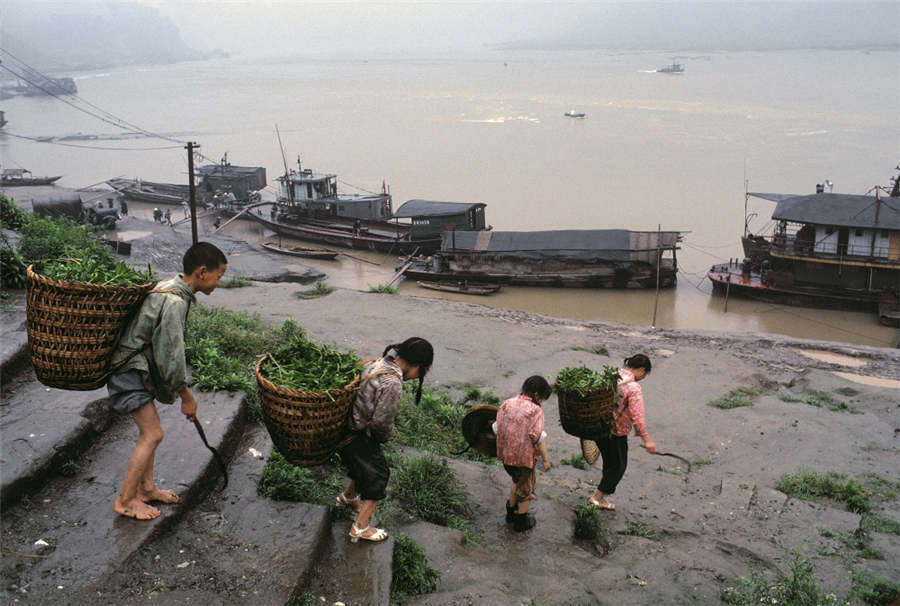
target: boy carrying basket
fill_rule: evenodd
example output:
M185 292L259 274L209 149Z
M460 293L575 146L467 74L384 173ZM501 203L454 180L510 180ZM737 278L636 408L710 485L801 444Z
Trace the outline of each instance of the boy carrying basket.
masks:
M154 400L170 405L180 396L182 412L191 423L196 418L197 402L188 386L184 335L187 315L198 291L208 295L214 291L227 267L227 259L220 249L209 243L200 242L190 247L183 257L183 274L157 284L144 301L139 311L126 328L112 361L113 365L123 363L110 377L107 385L112 409L119 413L131 415L139 430L137 442L129 461L122 488L113 505L115 513L140 520L152 520L160 515L160 511L149 502L177 503L180 497L173 491L156 487L153 475L155 451L164 436Z

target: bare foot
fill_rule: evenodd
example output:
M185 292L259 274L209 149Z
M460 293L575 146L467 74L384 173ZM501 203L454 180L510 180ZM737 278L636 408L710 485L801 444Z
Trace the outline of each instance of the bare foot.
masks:
M138 499L146 503L156 501L168 504L178 503L180 500L177 494L173 490L165 489L159 489L155 487L148 491L140 490L138 493Z
M156 508L149 505L138 499L134 499L128 503L124 504L117 499L114 503L113 508L115 512L123 516L133 518L139 520L151 520L159 517L161 512Z

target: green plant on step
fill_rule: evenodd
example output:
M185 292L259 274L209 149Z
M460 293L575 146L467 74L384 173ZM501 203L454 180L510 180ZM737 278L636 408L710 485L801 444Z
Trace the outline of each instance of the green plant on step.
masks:
M870 496L871 492L852 479L848 479L842 474L830 472L820 474L810 469L801 468L796 474L785 474L780 477L776 488L789 496L802 499L825 498L844 503L848 511L859 513L866 513L871 509Z
M566 459L561 459L560 462L563 465L569 465L577 469L581 470L585 470L588 468L588 464L581 453L577 453Z
M315 284L313 288L307 290L295 292L294 296L301 299L311 299L326 296L335 290L323 281L319 280Z
M370 293L393 294L397 294L398 290L397 288L389 284L378 284L380 285L370 286L369 291Z
M394 487L393 497L404 509L418 518L432 523L461 530L467 538L475 538L469 517L468 497L464 487L446 460L429 455L415 457L397 456L392 458L394 473L392 480Z
M393 573L391 585L391 597L396 600L409 596L421 595L434 591L440 578L440 573L429 566L425 552L417 543L407 536L397 532L394 536L393 561Z
M588 504L583 503L576 506L574 510L575 515L574 520L574 534L575 538L590 541L597 540L608 531L606 525L603 515L598 508Z
M327 464L314 469L295 466L288 461L277 451L273 451L269 457L257 486L258 494L274 500L279 500L310 503L332 506L336 495L345 489L343 476L336 461L332 460Z
M781 574L770 580L759 570L753 572L749 578L741 577L736 580L735 584L724 588L720 598L724 603L734 606L757 606L761 604L774 604L792 606L850 606L850 600L846 598L838 598L834 593L826 593L819 589L813 576L812 564L797 554L790 564L789 574Z
M853 595L860 599L865 603L877 606L886 606L895 604L900 594L900 582L877 578L867 572L854 570L852 573Z
M723 397L709 403L711 406L722 409L730 409L740 407L752 406L753 402L752 400L756 394L754 390L743 387L733 390Z

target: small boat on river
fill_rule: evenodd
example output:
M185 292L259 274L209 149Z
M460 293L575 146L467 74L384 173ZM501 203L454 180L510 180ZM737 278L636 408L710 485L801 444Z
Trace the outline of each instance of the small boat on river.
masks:
M586 114L583 112L578 112L573 109L564 113L564 116L572 118L585 118Z
M139 179L112 178L106 181L109 186L123 194L127 199L158 205L181 205L189 200L189 188L187 184L162 183L146 181ZM202 196L197 190L198 202Z
M271 242L265 242L261 244L265 249L282 254L300 257L329 260L335 259L340 252L326 249L317 249L295 246L285 246L277 245Z
M685 70L683 64L676 63L672 63L672 64L664 66L658 69L656 73L678 74L682 74Z
M428 289L446 292L451 292L463 294L482 295L493 294L501 289L501 285L497 284L483 283L471 284L466 281L444 282L437 282L417 281L417 284L421 287Z
M18 168L16 169L4 169L0 175L0 186L6 187L19 186L30 186L49 185L60 179L61 176L46 177L44 176L36 177L27 169Z

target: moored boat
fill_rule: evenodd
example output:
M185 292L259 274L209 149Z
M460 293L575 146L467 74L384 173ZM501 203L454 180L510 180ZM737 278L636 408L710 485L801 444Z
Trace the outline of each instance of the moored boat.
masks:
M419 286L427 289L464 294L483 295L493 294L501 289L501 285L497 284L483 283L473 283L471 284L466 281L442 282L416 281Z
M27 169L18 168L16 169L4 169L0 175L0 186L4 187L21 186L30 186L49 185L54 183L62 177L60 176L51 176L53 177L42 176L36 177Z
M675 286L677 270L676 251L682 235L676 231L643 232L614 230L559 230L528 232L468 231L444 231L440 252L429 258L417 258L404 274L411 279L436 282L455 282L503 284L527 286L591 288L654 288L669 288Z
M820 184L815 194L801 195L748 192L747 196L777 202L771 217L775 224L774 233L766 236L746 233L743 238L745 258L714 265L707 274L716 292L782 304L855 310L883 310L878 316L884 321L893 321L894 315L891 311L900 305L900 189L898 176L889 197L883 199L877 187L874 195L857 195L825 192Z
M662 67L657 70L656 69L657 73L678 74L682 74L685 70L683 64L673 63Z
M332 260L336 258L339 252L325 249L315 249L297 246L289 246L277 245L271 242L265 242L261 244L265 249L282 254L300 257L319 259Z
M574 118L585 118L586 114L583 112L578 112L573 109L564 113L564 116Z
M123 194L127 199L154 204L173 205L181 205L188 202L190 196L188 185L145 181L137 178L133 179L116 178L105 181L109 186Z

